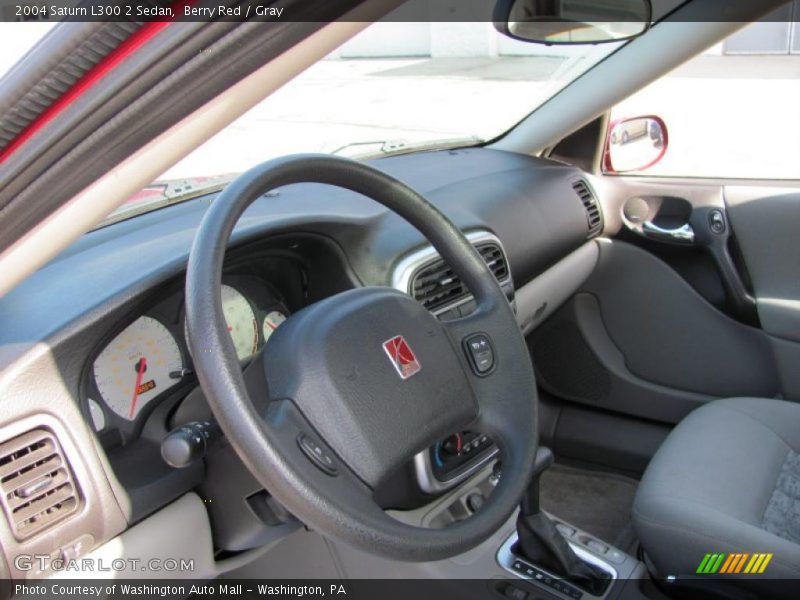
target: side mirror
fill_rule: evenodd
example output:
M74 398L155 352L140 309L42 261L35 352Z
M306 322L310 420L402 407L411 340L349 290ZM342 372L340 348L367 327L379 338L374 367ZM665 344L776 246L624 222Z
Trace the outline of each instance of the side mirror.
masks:
M608 130L603 157L603 169L605 173L614 174L641 171L651 167L661 160L665 154L669 143L668 131L665 122L658 116L642 116L613 122Z
M494 9L493 21L496 29L506 36L523 41L547 44L592 44L623 41L639 36L650 27L652 16L651 0L498 0Z

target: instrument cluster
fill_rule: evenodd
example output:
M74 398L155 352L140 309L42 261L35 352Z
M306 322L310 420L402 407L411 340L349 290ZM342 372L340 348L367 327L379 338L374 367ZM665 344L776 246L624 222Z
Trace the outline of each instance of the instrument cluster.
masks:
M185 311L182 293L175 292L131 320L127 320L110 333L90 362L85 383L86 412L95 431L100 433L119 432L122 443L134 437L141 427L141 423L161 400L197 385L185 337ZM228 330L237 355L243 366L266 344L273 333L288 317L289 311L281 294L266 282L256 277L231 275L223 278L220 298Z

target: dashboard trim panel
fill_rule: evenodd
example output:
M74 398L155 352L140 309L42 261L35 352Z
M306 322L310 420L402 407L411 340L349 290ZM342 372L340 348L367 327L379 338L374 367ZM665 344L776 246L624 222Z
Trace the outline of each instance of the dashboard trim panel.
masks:
M392 287L407 294L411 294L410 286L414 276L417 272L441 257L432 245L428 245L407 255L398 262L392 272L391 283ZM500 239L492 233L486 230L478 230L464 234L473 246L488 242L496 244L500 249L508 266L508 256ZM467 303L473 299L471 293L452 303L442 306L430 312L436 316L461 305ZM512 280L511 271L509 266L509 275L497 283L503 286L508 285Z

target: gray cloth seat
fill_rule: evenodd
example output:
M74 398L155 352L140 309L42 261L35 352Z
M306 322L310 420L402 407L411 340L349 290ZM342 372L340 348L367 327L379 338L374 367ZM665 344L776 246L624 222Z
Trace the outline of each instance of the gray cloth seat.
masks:
M732 585L742 585L767 596L775 596L778 587L787 588L786 582L779 586L773 579L796 579L796 598L800 589L800 404L770 399L738 398L714 401L692 412L671 433L651 461L637 491L633 512L635 526L650 567L660 577L671 575L702 580L696 571L706 553L774 553L763 575L727 577Z

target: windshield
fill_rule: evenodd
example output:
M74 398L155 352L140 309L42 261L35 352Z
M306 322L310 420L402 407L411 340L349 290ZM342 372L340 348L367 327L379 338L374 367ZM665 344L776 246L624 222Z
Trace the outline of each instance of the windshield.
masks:
M284 86L163 175L167 179L238 172L272 157L299 152L317 152L353 155L377 153L385 142L389 152L408 146L444 140L485 141L497 137L619 46L615 44L588 46L547 46L516 41L496 33L491 23L376 23Z
M155 182L111 214L100 226L219 188L234 175L270 158L300 152L323 152L355 157L390 154L421 148L467 146L495 139L621 45L620 43L568 46L546 46L513 40L497 33L491 23L375 23L270 96L165 173Z

